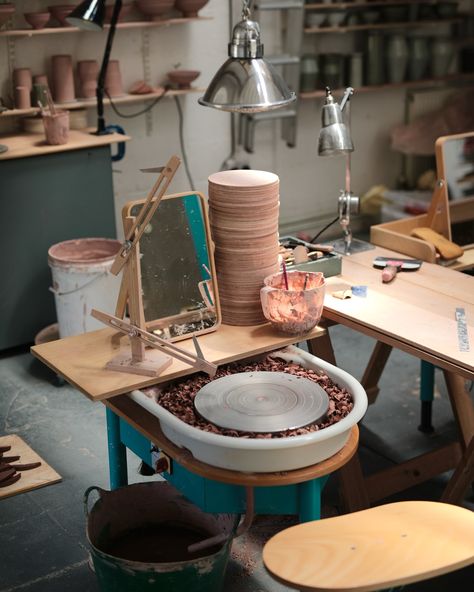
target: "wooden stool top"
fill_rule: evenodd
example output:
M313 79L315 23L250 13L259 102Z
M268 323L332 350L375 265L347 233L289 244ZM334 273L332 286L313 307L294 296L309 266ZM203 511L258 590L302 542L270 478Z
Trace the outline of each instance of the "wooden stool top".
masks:
M263 550L263 561L270 573L279 581L302 590L321 591L350 591L364 592L389 588L431 578L466 566L474 562L474 512L464 508L438 502L406 501L379 506L350 514L297 525L280 532L267 542Z

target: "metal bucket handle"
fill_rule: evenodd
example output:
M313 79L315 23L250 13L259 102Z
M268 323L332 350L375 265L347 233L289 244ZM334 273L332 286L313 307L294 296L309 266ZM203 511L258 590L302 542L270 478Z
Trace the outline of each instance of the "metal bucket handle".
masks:
M83 499L84 511L86 518L89 518L89 498L92 492L95 491L98 493L99 499L102 499L108 492L98 486L91 486L89 487L88 487L84 494Z

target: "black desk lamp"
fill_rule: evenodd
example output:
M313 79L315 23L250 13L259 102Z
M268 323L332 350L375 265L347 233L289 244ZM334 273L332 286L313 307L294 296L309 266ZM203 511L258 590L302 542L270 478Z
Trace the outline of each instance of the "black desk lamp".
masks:
M110 133L106 128L104 114L104 84L118 18L121 10L122 4L122 0L115 0L111 20L110 26L102 62L98 78L96 94L97 100L97 114L98 118L96 135L102 135ZM86 0L76 7L68 16L66 20L69 24L85 30L102 30L104 25L105 15L105 0Z

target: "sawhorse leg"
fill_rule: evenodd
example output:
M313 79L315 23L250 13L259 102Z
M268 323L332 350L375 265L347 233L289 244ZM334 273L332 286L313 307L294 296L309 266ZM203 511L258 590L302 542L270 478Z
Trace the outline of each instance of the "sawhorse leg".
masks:
M108 448L109 472L110 488L113 490L128 484L127 461L125 445L121 442L120 435L120 417L107 407L106 410L107 430Z
M424 433L432 433L434 430L432 423L432 404L434 396L434 376L435 366L429 362L421 360L420 377L420 390L421 412L420 424L417 428Z

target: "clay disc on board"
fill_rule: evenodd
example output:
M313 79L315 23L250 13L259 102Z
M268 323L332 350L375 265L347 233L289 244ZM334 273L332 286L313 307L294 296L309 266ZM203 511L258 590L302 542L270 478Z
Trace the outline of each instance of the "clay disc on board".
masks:
M208 383L197 392L194 403L197 412L207 420L221 427L243 431L256 432L275 432L302 427L320 421L327 412L329 405L328 395L318 384L308 379L283 372L260 372L256 371L232 374Z

